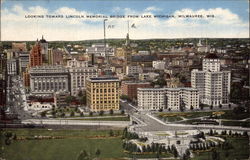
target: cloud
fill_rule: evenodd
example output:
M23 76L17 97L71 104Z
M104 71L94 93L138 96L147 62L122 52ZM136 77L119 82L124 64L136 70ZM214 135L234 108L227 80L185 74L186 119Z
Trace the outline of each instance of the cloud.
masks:
M107 38L125 38L127 31L127 22L134 23L136 25L136 29L130 28L130 37L133 39L158 38L180 38L199 37L229 38L233 37L235 38L248 37L249 33L248 29L249 25L248 22L243 21L239 16L228 9L224 8L216 8L193 10L189 8L185 8L177 11L170 13L176 17L179 15L202 15L205 17L198 19L200 18L109 18L105 25L114 25L115 27L111 29L107 27ZM25 9L22 5L15 5L10 8L4 8L1 10L2 16L2 40L35 40L43 34L49 41L56 40L73 40L96 39L103 38L103 18L97 18L87 19L81 18L25 18L25 15L95 15L90 11L78 10L74 8L66 7L60 7L54 10L49 10L40 6L33 6ZM118 15L143 15L147 15L154 17L154 11L160 11L160 8L152 6L144 9L145 10L140 11L129 8L116 7L112 9L111 13ZM206 15L214 15L214 18L207 18Z
M155 11L161 11L163 10L154 6L152 6L145 9L146 12Z

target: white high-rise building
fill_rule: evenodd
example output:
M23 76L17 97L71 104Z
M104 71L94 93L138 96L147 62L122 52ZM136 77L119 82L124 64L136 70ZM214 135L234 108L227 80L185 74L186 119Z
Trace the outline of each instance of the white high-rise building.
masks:
M138 88L137 91L138 103L138 107L142 110L151 110L166 109L177 110L181 110L181 105L183 105L183 110L197 109L199 108L199 94L197 89L193 88Z
M221 71L220 68L220 61L216 55L214 54L208 54L203 60L203 69L204 70L200 71L196 69L192 70L191 75L191 83L192 87L196 88L200 91L199 92L201 103L214 106L217 106L225 104L229 104L230 85L231 79L231 72L229 71Z
M81 61L74 59L72 60L67 61L67 66L69 70L70 78L70 89L71 95L77 96L75 95L77 95L79 91L87 89L86 88L86 79L88 78L92 78L97 77L98 73L97 71L97 67L93 66L89 67L88 65L88 61Z

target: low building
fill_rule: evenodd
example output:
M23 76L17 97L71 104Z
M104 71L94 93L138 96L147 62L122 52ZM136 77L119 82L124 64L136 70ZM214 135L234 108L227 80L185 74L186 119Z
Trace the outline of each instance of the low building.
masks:
M68 71L65 67L61 66L35 66L37 67L32 67L30 70L30 88L31 94L36 95L45 96L52 95L55 93L53 92L62 91L64 92L69 91L69 75Z
M127 81L123 81L121 87L121 94L124 95L128 96L131 100L137 99L137 89L140 88L150 88L151 86L150 82L139 82Z
M130 75L137 74L137 75L144 72L143 71L143 70L141 66L139 65L128 65L130 66L126 66L126 75Z
M159 73L150 72L148 73L140 73L139 76L139 80L144 81L150 81L155 80L156 77L159 76Z
M87 54L94 54L96 56L103 56L101 57L114 56L115 54L115 49L111 47L110 48L108 44L106 44L106 46L103 44L93 44L92 46L87 48L86 51Z
M152 65L154 69L163 70L165 69L166 63L165 61L153 61Z
M51 110L53 106L53 104L51 103L46 103L36 102L32 102L28 104L27 103L26 109L30 111L36 111L43 112L41 111Z
M70 93L68 92L55 92L54 94L54 98L55 106L58 107L66 107L67 106L66 97L70 96Z
M96 78L88 78L87 81L87 105L90 109L92 111L107 111L112 109L113 110L119 110L119 92L120 88L119 84L120 82L118 78L112 77L100 77Z

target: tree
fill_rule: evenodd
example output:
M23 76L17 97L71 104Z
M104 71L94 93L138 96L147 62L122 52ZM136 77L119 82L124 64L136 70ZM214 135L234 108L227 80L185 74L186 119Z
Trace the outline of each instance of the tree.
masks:
M114 136L114 134L113 130L110 130L109 132L109 136L112 137Z
M82 111L80 114L81 117L84 117L84 115Z
M80 97L80 104L85 105L86 105L86 96L84 95Z
M65 99L65 101L68 105L72 103L72 102L76 100L77 99L73 96L67 96Z
M201 103L200 108L202 111L204 107Z
M40 113L41 117L46 117L47 112L45 111L44 111Z
M86 151L84 150L82 151L81 151L77 158L77 160L90 160L90 158Z
M62 113L61 116L62 118L65 117L65 113Z
M212 110L213 109L213 105L210 105L210 109Z
M219 108L222 108L222 104L219 104Z
M191 104L190 110L193 110L194 108Z
M109 112L111 116L112 115L113 115L114 112L112 108Z
M75 116L75 112L73 111L71 111L70 116L73 117Z
M103 116L104 112L102 109L99 113L100 116Z
M212 155L212 160L219 160L219 153L216 152L216 150L213 150Z
M95 153L96 156L99 157L101 153L100 149L97 149Z
M89 116L93 116L93 112L90 111L89 114Z
M123 110L121 110L121 114L124 115L125 113L125 111Z
M82 97L83 96L83 92L84 91L80 90L77 95L79 96L77 97Z

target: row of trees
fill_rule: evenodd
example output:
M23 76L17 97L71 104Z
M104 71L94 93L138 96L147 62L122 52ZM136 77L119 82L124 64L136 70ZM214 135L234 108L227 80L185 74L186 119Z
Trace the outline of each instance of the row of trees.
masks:
M156 154L159 159L159 156L164 153L171 153L173 154L175 158L179 156L178 152L175 146L176 145L168 146L167 148L161 144L157 143L153 143L150 145L144 145L141 147L140 147L136 144L132 142L124 142L123 144L123 148L131 154L136 153L151 153ZM190 156L190 151L188 155Z
M190 149L194 151L201 150L206 150L212 148L210 147L215 147L216 146L215 142L214 142L208 141L210 142L202 143L191 143L189 146Z
M241 136L245 137L249 137L248 133L246 132L248 131L244 131L243 133L238 132L240 133L236 132L232 133L232 132L230 129L229 131L225 130L221 132L221 135L226 135L236 137L243 137ZM210 130L207 134L211 136L218 135L219 135L218 132L215 131L211 129Z

